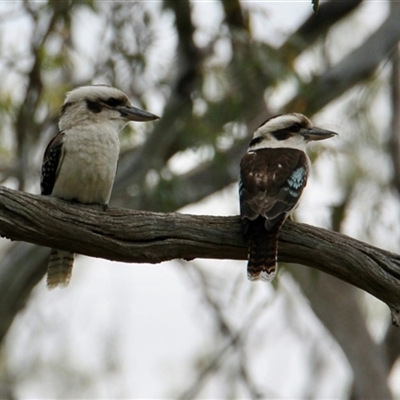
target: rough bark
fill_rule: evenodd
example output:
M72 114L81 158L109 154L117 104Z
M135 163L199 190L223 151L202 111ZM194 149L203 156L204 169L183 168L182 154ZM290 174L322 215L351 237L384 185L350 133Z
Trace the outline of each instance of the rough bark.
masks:
M318 318L327 328L343 350L352 369L354 376L351 399L391 399L392 397L389 386L388 377L390 368L386 361L385 349L373 340L369 332L360 301L359 292L353 287L326 274L316 273L314 270L295 270L295 276L310 302L311 307ZM400 330L391 329L398 334Z
M59 248L90 256L105 258L111 260L138 263L156 263L178 258L189 260L196 258L235 259L247 259L246 245L241 234L239 217L198 216L175 213L154 213L124 209L110 209L105 212L101 208L72 204L55 199L20 192L2 187L0 191L0 234L12 240L25 241L44 246ZM370 293L387 304L391 310L393 324L400 324L400 256L374 247L341 234L303 224L287 221L281 231L279 243L279 261L303 264L330 274Z

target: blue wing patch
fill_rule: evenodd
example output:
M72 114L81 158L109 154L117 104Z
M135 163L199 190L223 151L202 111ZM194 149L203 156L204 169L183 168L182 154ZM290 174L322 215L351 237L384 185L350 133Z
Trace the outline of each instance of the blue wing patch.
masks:
M292 173L289 177L287 181L287 185L283 189L288 192L291 196L295 197L299 197L306 182L307 176L307 172L305 168L304 167L300 167L293 171Z

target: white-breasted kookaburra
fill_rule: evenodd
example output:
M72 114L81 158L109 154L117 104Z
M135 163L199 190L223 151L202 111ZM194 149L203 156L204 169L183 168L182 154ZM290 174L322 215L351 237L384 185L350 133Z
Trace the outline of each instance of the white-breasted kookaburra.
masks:
M248 148L247 152L241 160L239 189L242 224L243 233L249 244L248 259L248 278L252 281L256 280L271 281L277 273L277 251L279 230L287 217L297 206L301 195L306 184L310 165L310 161L306 153L306 145L311 141L327 139L336 135L334 132L314 127L309 119L300 113L291 113L276 116L269 119L256 130Z
M119 131L130 121L152 121L159 117L140 109L133 107L127 96L118 89L104 85L80 87L69 92L62 107L59 122L59 132L49 143L45 151L43 161L41 173L41 194L84 204L93 204L102 205L106 208L109 201L116 172L120 149L119 138ZM74 254L64 250L52 249L48 263L47 284L50 289L59 286L67 286L71 277Z

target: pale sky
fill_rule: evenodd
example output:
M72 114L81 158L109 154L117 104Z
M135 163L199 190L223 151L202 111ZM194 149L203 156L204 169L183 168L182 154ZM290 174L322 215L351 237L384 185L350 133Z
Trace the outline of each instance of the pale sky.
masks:
M72 280L68 289L47 291L44 281L39 284L25 310L20 313L9 334L8 350L13 368L20 373L38 358L53 365L43 377L38 367L36 374L25 375L16 394L18 398L50 398L58 394L56 375L60 364L76 367L85 374L116 371L95 385L95 393L83 393L81 397L103 397L158 398L181 391L195 378L193 358L212 349L219 339L213 336L212 323L208 310L203 304L200 291L182 270L182 264L174 262L151 265L126 264L79 256L75 263ZM309 381L309 368L305 364L312 353L320 364L321 386L313 389L316 397L340 398L345 394L350 383L350 370L341 351L312 313L289 274L281 273L278 278L281 290L277 292L263 283L250 284L246 279L245 261L230 261L203 260L195 262L205 268L209 276L226 282L226 307L230 307L229 319L232 326L239 326L260 303L268 302L268 307L247 338L246 344L251 350L252 358L249 368L258 384L279 398L297 398ZM252 25L257 38L266 37L278 45L289 31L297 27L311 11L311 1L241 1L246 8L260 10ZM80 46L80 54L76 54L77 73L84 77L91 72L86 63L102 34L101 24L89 10L78 18L76 37L85 37ZM329 201L329 196L323 195L333 189L315 179L309 186L299 211L300 220L318 225L324 222L324 207ZM238 215L238 200L236 187L232 186L200 203L189 206L180 211L199 214ZM209 1L194 2L194 21L201 31L196 37L199 44L206 40L209 33L219 28L222 16L217 2ZM160 41L154 51L154 67L172 60L173 54L171 50L175 39L169 29L171 21L166 16L160 22ZM371 32L387 13L387 5L377 2L366 2L363 12L360 31ZM29 39L29 27L21 20L19 24L2 24L2 32L6 32L10 47L18 41L22 52ZM222 395L217 381L207 386L203 396L211 399ZM308 54L299 63L299 69L306 71L312 55ZM318 115L318 121L334 124L327 111ZM161 113L157 99L153 99L151 112ZM288 89L283 88L276 96L276 101L282 101ZM147 5L156 13L161 6L160 1ZM220 48L221 58L229 56L229 49ZM0 3L0 13L11 4ZM239 286L236 297L230 298L235 289L235 285ZM322 210L318 213L309 213L317 206ZM111 359L115 365L105 365ZM192 264L184 262L184 269Z

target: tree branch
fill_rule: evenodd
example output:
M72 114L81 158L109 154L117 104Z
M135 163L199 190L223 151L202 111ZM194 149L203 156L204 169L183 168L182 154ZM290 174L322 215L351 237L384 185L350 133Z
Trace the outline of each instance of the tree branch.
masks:
M100 208L74 204L51 198L24 193L0 187L0 234L12 240L25 241L44 246L53 247L91 256L117 261L140 263L157 263L177 258L189 260L196 258L235 259L245 260L247 256L246 245L242 238L239 216L224 217L187 215L176 213L154 213L124 209L110 209L105 212ZM400 325L400 256L374 247L341 234L303 224L287 221L281 231L279 243L279 260L285 262L299 263L323 271L360 288L368 292L386 303L391 310L393 324Z
M321 75L313 79L308 85L307 92L303 92L296 96L285 106L285 110L296 110L310 116L341 95L349 88L355 85L364 79L368 78L382 61L386 60L397 44L400 38L400 24L398 24L400 17L400 4L394 2L391 11L387 18L375 32L359 47L353 51L345 58Z
M46 248L35 246L29 243L19 242L10 247L2 256L0 267L0 342L1 344L17 313L24 308L32 290L43 277L46 272L49 252Z
M296 269L293 274L309 301L311 307L317 317L326 327L343 350L350 365L353 373L353 386L351 390L352 394L348 398L352 400L371 399L384 399L388 400L392 399L388 378L390 369L386 362L385 348L375 341L369 331L364 313L360 295L358 290L351 286L330 276L310 270L304 270ZM393 327L391 331L398 336L399 330Z
M295 110L310 116L319 111L331 101L356 85L371 74L381 62L387 58L391 50L400 38L400 26L397 22L400 17L400 8L399 4L393 4L393 11L380 28L357 49L332 68L315 78L300 91L293 99L283 106L281 112L291 112ZM229 151L215 153L224 158L225 166L221 169L221 164L213 160L200 165L196 168L184 174L174 176L170 179L160 178L160 182L152 188L146 188L138 194L141 209L153 209L174 210L194 202L198 201L236 181L238 177L240 159L246 150L250 137L238 141ZM246 96L249 107L254 111L256 104L263 105L260 94L254 91ZM261 122L271 115L264 111L261 118L257 118L259 123L247 128L251 133ZM125 198L124 205L133 203L133 197ZM246 120L258 113L244 113ZM391 148L393 154L396 150L394 144ZM246 87L251 87L249 83ZM222 107L222 103L217 106Z
M193 39L195 28L192 22L190 4L188 0L178 2L169 0L164 0L164 5L174 11L176 31L178 35L176 66L175 71L176 75L174 80L171 84L172 91L164 110L161 120L157 124L143 145L134 151L131 156L119 163L119 170L113 190L113 196L117 196L124 192L128 186L134 183L142 186L144 180L150 169L159 169L164 165L173 146L179 137L181 127L191 114L193 101L191 96L196 84L201 77L201 70L202 56Z
M310 15L303 23L285 42L280 48L279 50L288 61L292 61L324 35L326 35L330 28L339 21L348 15L359 6L362 0L352 0L339 2L335 0L331 0L323 3L319 7L318 12L310 13Z

